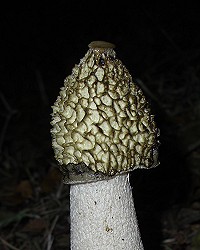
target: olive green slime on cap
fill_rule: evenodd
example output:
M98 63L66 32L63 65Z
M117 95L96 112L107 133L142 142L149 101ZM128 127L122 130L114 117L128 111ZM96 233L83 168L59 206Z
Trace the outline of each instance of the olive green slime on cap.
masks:
M117 59L113 44L102 41L95 41L89 44L89 49L78 65L73 68L72 74L65 79L64 84L56 101L53 106L52 123L52 143L56 157L66 178L66 182L83 182L92 181L109 178L115 175L131 171L137 168L145 168L149 169L158 165L158 130L154 121L154 117L150 112L149 106L141 89L134 83L130 74L126 68L119 59ZM78 176L79 180L75 180Z

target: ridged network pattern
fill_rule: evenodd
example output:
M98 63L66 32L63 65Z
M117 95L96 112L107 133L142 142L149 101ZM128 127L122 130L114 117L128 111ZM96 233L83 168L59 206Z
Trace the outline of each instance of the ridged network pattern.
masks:
M64 84L56 101L53 107L52 119L51 123L53 127L51 131L53 139L52 145L55 153L55 157L58 161L61 167L70 163L78 164L84 162L93 172L100 172L107 175L113 175L120 172L125 172L137 168L149 168L155 165L155 154L157 154L157 140L158 132L154 120L154 116L150 114L150 109L141 89L134 84L131 76L126 68L117 57L113 48L90 48L79 64L74 67L71 75L65 79Z

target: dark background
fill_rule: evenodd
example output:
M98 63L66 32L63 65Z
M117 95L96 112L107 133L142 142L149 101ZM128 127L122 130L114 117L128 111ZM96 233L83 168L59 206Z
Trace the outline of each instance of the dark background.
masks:
M105 40L113 42L117 45L118 56L125 62L128 68L138 76L154 64L157 64L170 54L177 55L183 54L194 48L199 50L199 8L193 4L189 3L178 5L173 3L161 4L131 5L123 4L99 3L87 4L83 1L73 3L68 3L65 1L59 1L53 4L43 1L43 3L24 3L23 5L11 6L1 9L1 25L3 29L1 31L1 46L3 57L1 56L4 81L2 82L4 87L8 81L14 86L17 82L21 84L24 71L28 74L34 74L34 69L41 70L48 92L59 88L55 83L62 82L64 77L69 74L72 67L86 52L88 43L94 40ZM29 91L28 85L31 85L31 81L27 81L26 86L17 85L13 91Z
M74 64L78 64L88 49L88 44L94 40L104 40L116 44L116 53L129 70L135 81L143 90L149 101L157 123L161 131L160 166L150 171L138 170L131 174L131 179L142 236L146 250L157 249L200 249L200 227L199 223L200 199L199 169L200 159L199 139L200 131L200 39L199 30L200 24L199 7L191 2L176 4L172 2L164 3L138 4L122 2L112 4L108 2L99 2L87 3L83 1L76 2L58 1L54 3L43 1L42 3L28 2L15 6L9 2L1 11L1 17L0 109L1 128L0 137L1 163L1 174L2 194L0 194L2 209L0 216L2 229L1 241L2 247L6 247L6 242L20 249L35 249L33 242L37 242L39 248L46 249L47 242L41 235L43 228L47 235L56 215L38 212L36 204L41 204L45 199L50 201L53 195L57 192L60 180L59 173L54 173L56 165L51 147L50 126L50 120L51 106L54 102L65 77L70 74ZM62 249L61 239L66 246L69 241L62 240L69 231L69 226L63 206L65 204L67 187L63 187L58 210L60 216L54 226L52 234L55 238L51 249ZM19 220L19 211L29 209L34 216L29 218L26 213ZM31 191L27 197L24 193L26 186L19 189L25 180ZM39 224L39 228L34 232L32 222ZM38 218L47 224L41 226L40 222L34 222ZM21 234L17 235L13 232L13 228L17 228ZM9 222L3 220L11 217L10 212L14 218ZM51 203L52 208L57 207Z

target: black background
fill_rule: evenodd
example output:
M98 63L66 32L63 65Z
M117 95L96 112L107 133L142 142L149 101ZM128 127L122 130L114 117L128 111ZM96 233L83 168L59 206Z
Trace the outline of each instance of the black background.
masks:
M79 62L80 58L84 55L87 49L87 45L94 40L103 40L110 41L116 44L117 48L118 56L126 64L128 68L138 76L153 64L157 63L169 54L175 54L182 53L190 49L199 48L199 8L194 4L188 3L176 4L172 2L155 4L128 4L125 2L121 3L99 2L89 3L82 1L75 2L59 1L52 3L44 1L40 3L29 2L14 6L12 4L1 9L1 48L2 52L1 57L1 66L3 78L2 85L6 87L8 82L15 88L11 91L29 91L31 81L26 81L26 86L22 85L22 78L24 74L30 74L33 80L33 72L36 68L41 71L48 91L57 90L59 84L67 74L69 74L74 64Z

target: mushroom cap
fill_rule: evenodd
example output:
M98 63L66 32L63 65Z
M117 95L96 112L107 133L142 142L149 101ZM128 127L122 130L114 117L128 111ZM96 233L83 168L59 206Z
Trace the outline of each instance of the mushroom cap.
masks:
M66 177L65 182L70 183L85 182L109 178L115 175L127 172L137 168L151 168L158 165L158 131L154 120L154 116L150 114L150 109L141 89L134 83L131 76L126 68L118 58L117 60L113 44L102 41L95 41L89 44L89 49L79 64L74 67L71 74L65 80L59 96L54 104L51 123L53 127L51 130L52 138L52 143L56 158L60 164L60 168Z

